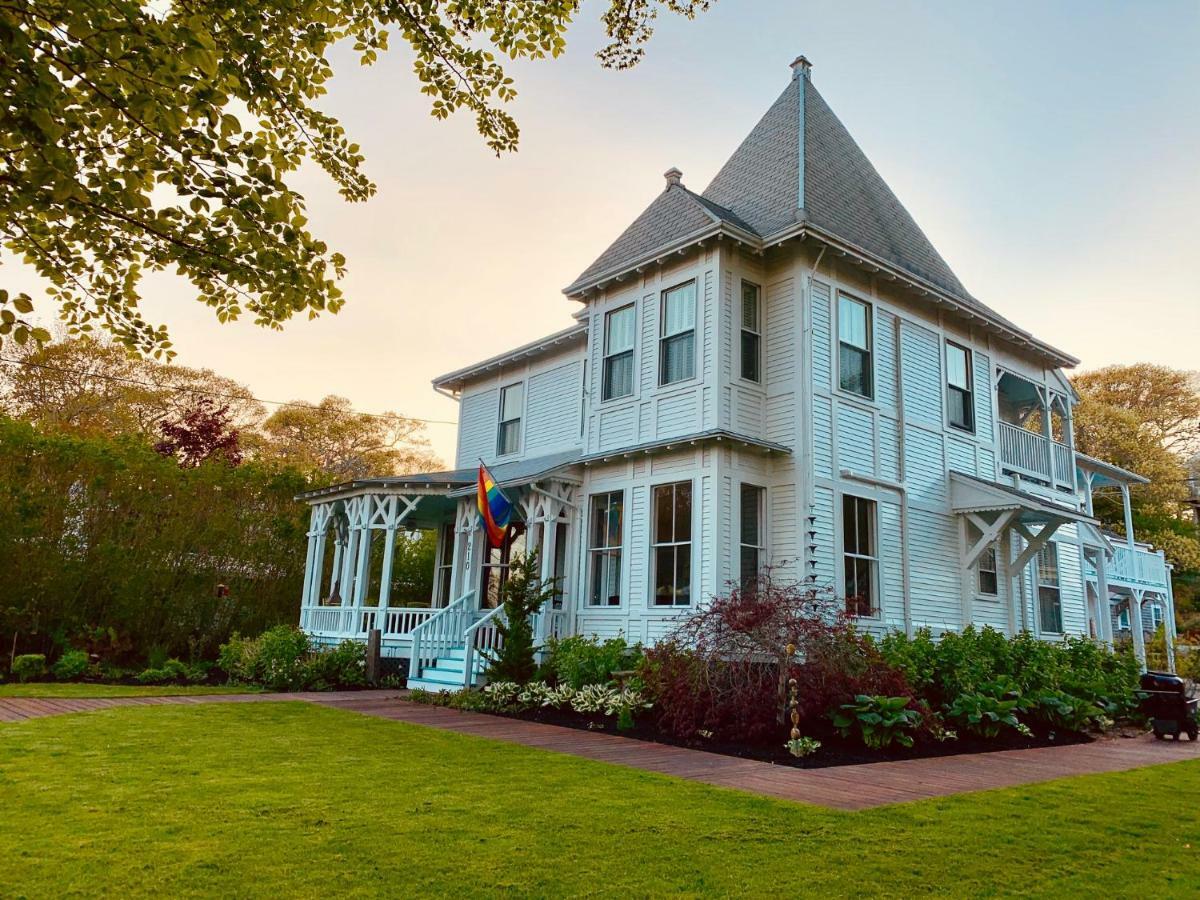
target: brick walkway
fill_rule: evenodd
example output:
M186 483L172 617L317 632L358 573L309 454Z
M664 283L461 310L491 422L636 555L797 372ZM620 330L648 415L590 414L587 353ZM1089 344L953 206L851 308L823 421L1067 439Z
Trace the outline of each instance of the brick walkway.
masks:
M1104 740L1086 744L804 770L604 734L409 703L395 690L335 693L250 694L62 700L50 699L0 698L0 721L13 721L58 714L129 706L288 701L300 700L367 715L519 744L783 799L847 810L852 810L980 790L1023 785L1074 775L1119 771L1200 757L1200 745L1185 741L1156 742L1152 737Z

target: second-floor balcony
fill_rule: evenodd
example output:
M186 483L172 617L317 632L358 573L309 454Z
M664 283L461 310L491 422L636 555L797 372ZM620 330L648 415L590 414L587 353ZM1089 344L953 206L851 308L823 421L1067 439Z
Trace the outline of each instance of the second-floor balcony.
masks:
M1009 372L1001 371L997 384L997 402L999 417L999 448L1001 465L1006 471L1058 488L1071 491L1075 490L1075 462L1070 440L1070 406L1066 397L1032 381Z
M1113 549L1113 558L1106 563L1105 570L1106 581L1111 585L1119 585L1148 590L1165 591L1169 583L1170 574L1163 552L1142 544L1136 544L1131 547L1126 544L1118 544ZM1094 580L1098 577L1092 560L1087 559L1085 564L1088 578Z

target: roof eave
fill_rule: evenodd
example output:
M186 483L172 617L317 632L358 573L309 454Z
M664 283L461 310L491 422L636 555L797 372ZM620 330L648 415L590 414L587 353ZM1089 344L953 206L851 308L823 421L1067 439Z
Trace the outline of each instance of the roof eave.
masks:
M433 378L432 383L435 389L458 390L466 380L485 374L493 369L521 360L539 356L561 345L569 343L585 335L588 329L587 322L581 322L568 328L501 354L452 372Z
M562 291L566 296L573 299L580 299L592 290L604 288L609 282L625 280L630 274L651 265L661 264L670 255L685 253L694 245L706 240L727 237L735 242L761 250L762 243L759 236L724 221L714 221L711 225L676 240L663 245L640 257L587 277L578 279Z
M810 235L846 255L856 257L860 263L906 283L920 294L948 307L969 320L978 320L985 323L1008 340L1049 360L1058 367L1071 368L1079 364L1080 360L1008 324L997 316L987 314L982 310L970 308L949 291L825 230L808 222L800 222L764 239L762 243L764 249L779 246L792 239L801 239Z

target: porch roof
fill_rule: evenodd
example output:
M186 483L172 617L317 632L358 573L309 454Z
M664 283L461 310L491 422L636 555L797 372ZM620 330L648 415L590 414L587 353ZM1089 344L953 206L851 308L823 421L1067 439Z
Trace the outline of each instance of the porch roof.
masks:
M1077 468L1093 475L1093 484L1148 484L1151 480L1136 473L1100 459L1076 452L1075 456Z
M583 457L579 461L586 464L635 455L650 454L679 448L686 445L707 442L727 442L755 448L767 453L792 454L791 447L723 429L711 429L673 438L666 438L591 454Z
M579 449L572 449L567 451L487 466L489 471L500 488L519 486L536 481L552 474L560 474L580 461L581 453ZM470 469L471 475L469 486L451 490L448 496L455 497L468 496L474 494L476 490L475 482L477 469Z
M1019 520L1025 524L1045 525L1051 522L1074 522L1098 527L1098 520L1076 510L1055 504L1043 498L1011 486L952 471L950 477L952 511L959 514L986 512L1020 511Z

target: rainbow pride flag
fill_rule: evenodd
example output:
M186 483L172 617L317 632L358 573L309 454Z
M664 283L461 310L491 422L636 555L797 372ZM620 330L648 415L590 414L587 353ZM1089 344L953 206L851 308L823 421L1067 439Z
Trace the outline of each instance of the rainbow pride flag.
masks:
M489 546L500 547L503 541L513 508L511 503L496 484L494 479L481 460L478 473L478 484L477 503L481 521L487 534Z

